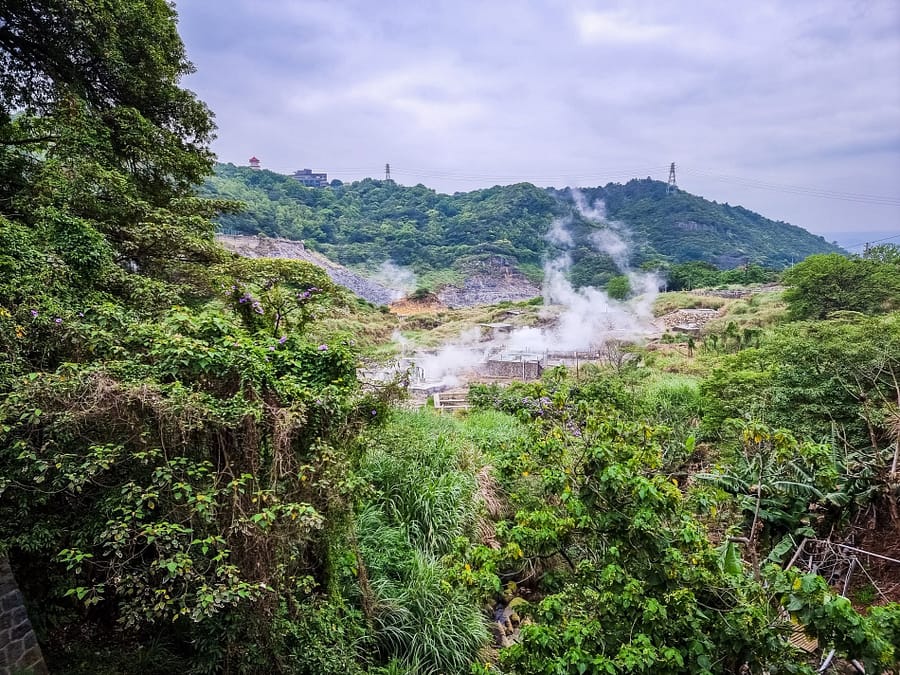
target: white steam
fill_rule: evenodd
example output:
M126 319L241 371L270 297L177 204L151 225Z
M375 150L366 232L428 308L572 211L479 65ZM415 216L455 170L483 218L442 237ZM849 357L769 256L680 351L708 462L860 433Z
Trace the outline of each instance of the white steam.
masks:
M406 357L412 342L407 338L398 330L394 330L391 337L392 341L398 345L400 349L401 357Z
M613 229L609 228L595 231L590 235L589 239L596 250L603 252L610 256L619 271L624 273L628 271L629 267L629 257L628 246L624 239Z
M553 222L546 236L547 240L564 251L544 264L543 297L546 311L557 316L551 325L543 328L520 328L502 336L483 337L481 329L470 331L433 353L417 353L413 359L427 382L453 387L459 383L461 375L476 370L492 355L515 352L541 356L577 351L598 351L609 341L637 341L658 331L653 322L652 306L659 290L659 279L653 274L632 270L629 266L628 233L621 224L608 221L602 200L589 205L581 191L573 191L573 201L580 215L598 228L588 239L597 251L610 256L619 271L628 277L632 293L631 299L624 301L613 300L604 290L592 287L574 288L567 277L573 263L569 252L574 246L574 238L570 229L571 219L558 219Z
M563 247L572 247L574 243L571 233L563 226L563 221L559 219L555 219L552 223L550 228L545 237L550 243Z
M573 202L577 210L583 217L592 222L599 223L604 223L607 221L605 203L601 200L597 200L591 205L587 203L587 199L581 191L576 188L571 191Z
M417 277L411 270L399 266L389 260L382 263L375 275L374 279L392 291L392 301L398 300L412 292L416 289Z
M460 383L460 376L469 371L475 370L485 362L491 349L490 344L480 342L482 335L480 328L474 328L462 333L454 343L444 345L435 353L420 353L415 356L415 364L422 372L425 380L438 383L444 386L454 386Z
M509 348L518 351L544 352L597 349L610 340L636 341L654 332L652 305L658 293L659 280L655 275L630 269L628 263L628 248L624 228L621 224L607 221L605 206L600 200L589 206L582 192L576 190L572 193L574 205L582 217L599 227L590 237L590 241L599 252L609 255L620 271L627 276L634 297L626 302L614 300L603 290L588 286L575 289L567 278L572 264L570 253L565 252L544 264L543 294L545 305L558 305L563 309L553 327L543 329L527 328L513 332L509 340ZM558 246L567 241L570 248L573 240L568 227L571 221L559 219L552 224L547 238Z

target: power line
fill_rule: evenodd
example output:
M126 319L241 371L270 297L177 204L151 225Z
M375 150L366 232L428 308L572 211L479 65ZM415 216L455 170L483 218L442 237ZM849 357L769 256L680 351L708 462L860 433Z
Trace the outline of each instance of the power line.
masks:
M898 234L874 240L863 242L849 246L844 247L845 249L850 250L861 246L865 246L894 239L900 238L900 234Z
M814 187L783 184L741 177L681 166L682 172L751 188L767 190L802 196L809 196L876 205L900 207L900 198L881 195L854 193Z
M564 177L569 178L587 179L610 176L625 176L634 177L646 172L651 174L660 171L661 167L657 166L633 168L625 168L621 167L611 168L594 168L592 173L579 175L573 172L563 171L551 174L503 174L460 172L436 169L428 169L413 167L405 167L409 172L472 179L526 180L546 180Z
M558 173L541 175L531 174L497 174L468 172L464 173L445 170L403 166L399 167L395 166L391 168L394 174L408 176L416 178L431 178L462 182L485 181L544 182L568 182L584 184L597 181L626 178L630 179L636 176L657 173L661 170L659 166L627 169L611 169L607 170L599 169L592 175L579 175L563 171Z
M394 165L391 169L391 175L400 175L413 179L435 179L444 181L464 183L479 182L536 182L578 185L600 184L604 181L626 180L645 175L660 175L666 170L660 166L644 166L629 168L614 167L596 168L589 174L580 174L563 171L551 174L509 174L469 171L463 172L445 169ZM681 172L754 189L759 189L800 196L838 200L878 206L900 207L900 197L848 192L808 186L785 184L725 174L680 165ZM329 174L349 174L376 175L373 166L355 166L351 167L329 167ZM271 167L272 171L280 172L291 171L280 167ZM670 164L669 169L670 182L672 177Z

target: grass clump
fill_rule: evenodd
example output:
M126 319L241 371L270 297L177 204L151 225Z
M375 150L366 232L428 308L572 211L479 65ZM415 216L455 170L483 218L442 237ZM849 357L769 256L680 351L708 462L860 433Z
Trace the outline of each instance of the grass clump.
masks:
M466 434L464 422L425 411L396 411L389 422L371 437L360 473L375 491L357 515L357 535L374 597L373 625L378 653L393 668L418 673L467 673L473 659L488 639L486 625L473 596L465 588L451 582L452 554L458 541L474 540L479 510L476 475L482 466L480 449L472 442L472 436L480 437L491 422L484 421L475 426L475 434Z
M688 292L680 291L660 294L654 304L654 315L659 316L681 309L719 309L730 303L728 299L712 296L701 296Z

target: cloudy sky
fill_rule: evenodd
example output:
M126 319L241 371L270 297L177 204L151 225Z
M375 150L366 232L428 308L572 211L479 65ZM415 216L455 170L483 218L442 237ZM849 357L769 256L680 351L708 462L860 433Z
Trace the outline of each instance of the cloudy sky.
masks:
M386 161L395 180L451 192L526 180L541 185L596 185L649 176L665 181L674 160L680 187L708 198L741 205L849 244L900 233L900 3L896 0L759 0L749 3L697 0L692 2L555 0L182 0L177 2L182 36L198 71L185 82L214 110L220 130L214 147L222 161L244 164L254 154L266 167L286 174L305 166L344 180L383 176Z

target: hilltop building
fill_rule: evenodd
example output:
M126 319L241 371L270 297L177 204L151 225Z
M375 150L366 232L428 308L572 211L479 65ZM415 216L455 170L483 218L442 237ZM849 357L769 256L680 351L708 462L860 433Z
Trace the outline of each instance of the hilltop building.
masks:
M307 168L295 172L291 177L305 186L310 187L326 187L328 184L327 173L323 172L321 173L313 172Z
M260 160L254 156L248 160L249 162L249 167L254 170L258 170L261 168L260 165Z

